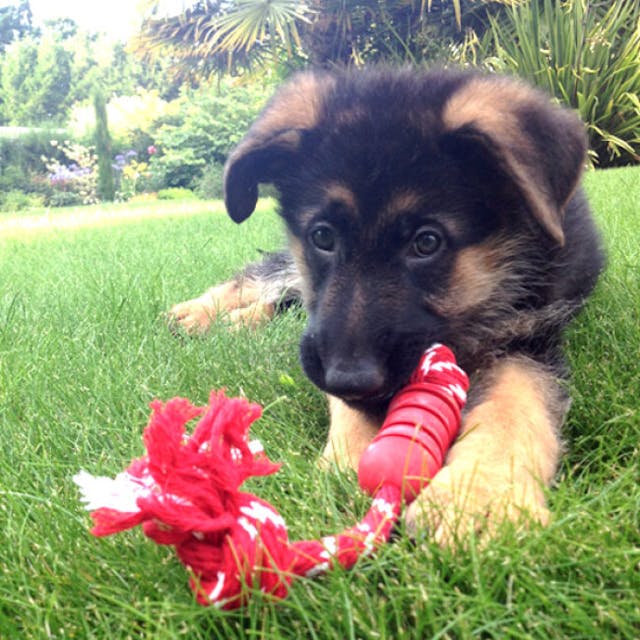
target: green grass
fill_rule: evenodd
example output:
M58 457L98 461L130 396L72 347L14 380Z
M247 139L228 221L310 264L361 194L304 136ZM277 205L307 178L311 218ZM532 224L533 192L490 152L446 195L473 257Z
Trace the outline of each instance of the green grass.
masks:
M554 520L548 528L520 535L506 528L484 548L474 543L454 555L425 541L417 547L403 537L352 572L335 572L322 579L297 582L287 600L274 605L257 595L245 611L226 613L196 605L188 589L186 573L169 549L153 545L138 530L106 539L94 539L71 478L79 468L112 476L142 452L140 439L151 399L182 395L204 403L211 388L224 386L233 394L243 393L268 407L255 430L272 458L286 463L278 475L260 481L256 491L277 506L290 524L292 538L315 537L352 525L367 507L353 479L319 472L312 462L328 428L323 399L304 378L297 360L297 341L305 320L300 313L286 314L259 331L230 333L220 326L202 339L179 339L168 333L162 314L172 303L191 297L259 255L256 250L278 248L284 236L275 214L266 209L238 228L209 203L190 214L94 228L10 235L0 245L0 638L469 638L632 638L640 636L640 503L638 446L640 431L640 170L636 168L588 174L587 183L608 248L609 267L585 313L569 332L569 353L576 372L571 383L574 401L566 432L568 451L550 499Z

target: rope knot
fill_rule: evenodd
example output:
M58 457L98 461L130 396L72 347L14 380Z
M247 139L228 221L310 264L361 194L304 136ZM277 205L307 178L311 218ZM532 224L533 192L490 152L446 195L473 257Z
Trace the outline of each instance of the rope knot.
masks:
M74 477L94 522L92 534L103 537L141 524L145 534L159 544L175 546L180 560L191 570L191 586L199 602L231 609L246 603L249 588L255 587L276 598L286 597L293 575L313 576L339 565L347 569L387 540L404 504L412 500L443 464L445 454L457 432L469 381L446 346L434 345L423 356L409 384L392 399L386 421L360 460L359 485L375 498L367 515L356 525L336 535L290 543L285 522L271 504L239 489L247 478L272 474L281 466L270 461L257 441L249 441L249 426L263 414L260 406L239 398L227 398L223 392L211 394L208 407L196 407L183 398L151 403L152 414L143 436L147 452L114 478L96 477L82 471ZM186 424L199 418L191 436L186 434Z

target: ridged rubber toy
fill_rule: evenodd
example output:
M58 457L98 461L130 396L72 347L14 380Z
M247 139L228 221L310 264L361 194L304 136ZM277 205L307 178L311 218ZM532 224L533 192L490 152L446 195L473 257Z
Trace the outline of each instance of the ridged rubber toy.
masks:
M248 477L272 474L280 467L269 460L258 441L249 441L249 427L262 413L261 407L239 398L228 398L221 392L212 392L208 407L196 407L183 398L151 403L152 415L143 437L147 452L114 478L94 477L83 470L74 477L94 522L93 535L106 536L141 524L145 534L159 544L173 545L181 562L189 568L190 583L199 603L229 609L244 605L254 589L275 598L285 597L294 576L315 576L338 564L346 569L387 541L404 504L410 503L442 466L447 451L459 429L460 413L466 398L468 380L448 348L436 344L424 354L408 385L393 398L384 424L360 460L359 485L374 498L367 514L358 524L338 534L315 540L289 542L285 521L269 503L239 489ZM190 437L186 432L186 425L197 417L198 421Z
M358 467L358 476L360 487L372 496L383 485L390 484L402 489L404 502L409 504L443 465L446 454L458 432L461 419L461 409L465 403L468 384L468 378L457 365L450 350L442 345L436 345L425 353L409 384L396 394L389 405L386 418L380 430L362 456Z

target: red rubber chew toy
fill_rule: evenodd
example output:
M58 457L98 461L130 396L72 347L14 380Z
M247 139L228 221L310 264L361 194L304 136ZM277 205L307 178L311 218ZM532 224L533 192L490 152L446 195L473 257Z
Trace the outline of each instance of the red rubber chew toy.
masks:
M146 535L160 544L174 545L178 556L192 574L191 585L199 602L229 609L245 604L252 586L278 599L286 596L293 577L319 575L337 564L347 569L387 540L404 504L410 503L442 466L447 451L457 433L468 386L467 376L456 364L450 349L438 344L426 351L408 385L393 398L384 424L361 459L358 474L360 486L374 498L370 510L360 523L340 533L317 540L289 542L285 522L269 503L239 489L246 478L274 473L280 466L269 461L258 442L248 440L250 424L261 416L261 407L241 399L226 398L223 393L211 393L209 407L196 407L183 398L151 403L152 415L143 437L148 452L115 478L94 477L83 471L73 477L94 520L93 535L106 536L141 524ZM195 418L200 418L191 436L186 435L186 425Z
M446 454L459 430L461 418L460 412L466 401L466 393L469 383L466 374L457 366L452 351L441 345L433 345L423 356L408 385L395 395L388 409L387 416L380 430L361 458L358 471L358 477L361 488L372 495L383 485L392 485L402 489L404 502L408 505L443 465Z

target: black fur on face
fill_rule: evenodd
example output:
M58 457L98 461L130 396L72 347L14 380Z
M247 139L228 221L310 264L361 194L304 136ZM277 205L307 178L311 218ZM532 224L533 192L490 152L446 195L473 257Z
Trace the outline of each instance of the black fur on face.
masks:
M380 147L363 144L368 138L356 129L323 140L282 187L283 211L309 279L311 293L306 301L310 320L301 345L302 363L309 378L321 388L368 412L384 409L385 402L405 383L422 353L432 342L447 340L448 319L435 302L448 291L457 254L464 248L480 243L501 227L499 217L479 195L473 183L447 155L435 148L406 155L407 144L416 143L415 131L399 142L396 151L379 155ZM370 167L352 152L356 146L372 161ZM295 188L313 182L315 189ZM327 167L326 175L320 175L320 167Z
M231 157L226 172L226 197L230 215L239 220L251 212L256 182L273 181L280 194L281 213L289 228L292 252L302 273L309 321L301 343L301 360L306 373L317 386L369 414L383 413L391 396L406 382L425 348L437 340L453 347L462 365L473 368L512 349L529 350L529 355L552 362L557 358L560 331L592 287L603 261L584 199L575 193L585 152L584 131L572 114L552 106L536 92L510 81L473 75L443 73L421 74L383 70L321 77L316 85L305 74L303 91L297 92L295 79L277 96Z

